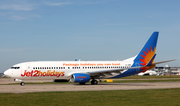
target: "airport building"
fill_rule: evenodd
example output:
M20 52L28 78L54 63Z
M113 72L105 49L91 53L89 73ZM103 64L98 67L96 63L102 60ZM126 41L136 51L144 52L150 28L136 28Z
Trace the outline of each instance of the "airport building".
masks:
M0 73L0 77L3 77L3 73Z
M137 75L154 75L161 76L174 75L180 75L180 67L170 67L167 65L164 67L156 67L152 69L147 71L143 74L143 73Z

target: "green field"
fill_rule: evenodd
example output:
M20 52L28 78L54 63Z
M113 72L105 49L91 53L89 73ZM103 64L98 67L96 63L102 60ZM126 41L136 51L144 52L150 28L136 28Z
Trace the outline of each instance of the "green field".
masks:
M180 89L159 89L157 90L126 90L106 91L89 91L69 92L51 92L31 93L16 94L6 93L0 93L0 105L3 106L121 106L171 106L179 106L180 104L179 100L180 96Z
M180 106L180 101L179 103L180 95L180 88L178 89L164 89L144 90L122 90L102 91L81 91L53 92L46 92L26 93L19 94L7 93L0 93L0 106L120 106L118 105L127 106ZM114 80L114 82L118 83L139 82L165 82L180 81L180 76L132 76L128 77L122 78L126 80ZM45 82L41 84L59 84L61 83L49 82ZM28 84L40 84L38 83L25 83ZM67 82L71 85L73 83ZM162 79L164 78L169 78L167 79ZM63 84L65 83L60 82ZM100 82L103 83L105 82ZM15 83L18 84L20 83Z

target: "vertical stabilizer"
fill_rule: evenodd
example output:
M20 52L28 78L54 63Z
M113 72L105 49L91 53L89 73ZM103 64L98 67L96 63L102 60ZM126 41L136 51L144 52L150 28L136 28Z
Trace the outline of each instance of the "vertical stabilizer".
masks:
M133 66L144 66L148 64L148 65L152 64L152 63L154 59L156 54L155 55L156 48L158 37L159 32L154 32L148 40L142 49L134 60L134 62Z

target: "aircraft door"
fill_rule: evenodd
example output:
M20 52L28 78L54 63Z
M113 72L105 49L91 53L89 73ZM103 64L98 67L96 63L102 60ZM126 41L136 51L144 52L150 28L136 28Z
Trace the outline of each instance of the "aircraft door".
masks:
M30 64L26 64L26 66L27 72L31 72L31 65Z
M29 64L24 64L26 63L22 64L21 65L21 74L22 78L31 79L31 65Z
M32 75L31 77L31 66L30 64L26 64L26 72L29 74L30 72L30 75L27 76L31 79Z

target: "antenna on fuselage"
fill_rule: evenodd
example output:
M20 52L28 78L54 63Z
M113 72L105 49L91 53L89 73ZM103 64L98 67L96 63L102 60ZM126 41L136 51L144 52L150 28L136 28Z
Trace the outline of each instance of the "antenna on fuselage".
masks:
M75 59L75 61L81 61L81 59L77 60L79 59Z

